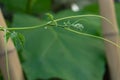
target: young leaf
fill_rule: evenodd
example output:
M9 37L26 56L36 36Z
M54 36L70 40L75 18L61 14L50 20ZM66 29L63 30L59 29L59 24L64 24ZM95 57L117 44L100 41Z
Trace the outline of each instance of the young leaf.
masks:
M12 33L8 32L6 34L6 41L8 42L9 39L11 34Z
M46 14L48 17L52 22L51 24L58 26L57 25L57 23L54 19L53 15L49 13L46 13Z
M4 29L0 24L0 31L4 31Z
M20 43L23 47L24 46L25 38L21 33L18 33L18 37L20 41Z
M23 35L21 33L13 32L10 34L10 36L12 39L16 48L17 48L17 51L21 51L23 48L25 39Z

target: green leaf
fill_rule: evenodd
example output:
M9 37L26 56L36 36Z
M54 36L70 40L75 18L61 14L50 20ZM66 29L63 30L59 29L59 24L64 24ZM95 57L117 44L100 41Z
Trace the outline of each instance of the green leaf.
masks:
M6 35L6 40L8 43L8 41L11 36L11 32L7 32Z
M25 37L20 33L18 33L19 40L21 45L24 46L25 41Z
M46 13L46 14L51 22L52 22L51 25L56 25L57 27L57 22L54 21L54 18L52 14L48 13Z
M4 31L4 29L1 25L0 27L0 31Z
M15 46L17 49L17 51L21 51L23 49L25 40L24 36L20 33L14 32L9 33L7 35L7 39L10 37L13 41ZM9 35L9 36L8 37L8 35Z
M24 58L25 56L25 60L22 64L24 71L28 79L28 80L43 79L47 79L53 77L57 77L61 78L65 80L102 80L104 73L105 65L104 46L102 41L97 39L92 38L79 35L75 34L60 28L54 27L56 28L52 28L48 26L45 26L49 28L48 29L40 28L41 29L31 30L21 31L25 36L26 37L25 50L23 54ZM41 24L45 22L41 20L41 21L36 18L27 15L17 14L14 17L13 27L14 26L19 26L17 27L23 26L27 26ZM93 23L92 26L99 25L99 21L97 21ZM91 27L89 23L89 25L85 24L89 27L94 28L96 27ZM94 34L97 31L93 31ZM99 28L95 28L98 30L99 30ZM24 22L24 20L26 21L28 22ZM63 15L63 13L60 14Z

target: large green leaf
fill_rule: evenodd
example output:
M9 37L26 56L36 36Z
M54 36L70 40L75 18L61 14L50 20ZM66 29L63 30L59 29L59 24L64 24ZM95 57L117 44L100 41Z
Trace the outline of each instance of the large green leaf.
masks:
M103 42L100 40L84 36L73 33L70 32L60 28L55 27L53 28L52 28L48 26L45 27L49 27L46 29L44 28L32 30L21 31L25 36L26 38L25 49L23 53L24 61L22 64L23 66L23 68L28 79L29 80L41 79L47 79L53 77L58 77L67 80L102 80L104 72L105 59L104 58L104 51ZM17 27L24 26L28 26L41 24L45 21L42 21L33 17L27 15L17 14L14 17L13 26L19 26ZM97 22L94 22L90 27L93 29L94 23L97 24ZM59 16L59 15L60 14L56 15Z

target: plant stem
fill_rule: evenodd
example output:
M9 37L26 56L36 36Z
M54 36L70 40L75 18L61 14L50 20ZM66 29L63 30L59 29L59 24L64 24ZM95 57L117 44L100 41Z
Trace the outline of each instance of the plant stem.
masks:
M88 17L95 17L104 19L106 21L112 25L113 25L111 21L106 18L102 16L97 15L93 15L89 14L90 15L84 15L70 16L66 17L53 20L56 22L68 19L75 18ZM50 21L44 24L35 26L27 27L13 28L5 28L8 30L25 30L34 29L46 26L52 23L52 21ZM1 27L0 29L2 29Z
M10 80L10 79L9 66L9 59L7 49L7 36L6 38L7 31L8 30L4 29L4 41L5 51L5 55L6 67L7 74L8 80Z
M107 42L108 42L113 45L119 48L120 48L120 45L117 44L112 41L102 37L97 36L90 34L85 33L76 31L69 28L66 28L64 29L74 33L81 35L87 36L95 38L106 41Z
M70 16L66 17L53 20L56 22L61 21L67 19L75 18L88 17L96 17L101 18L108 22L109 24L113 25L112 22L106 18L102 16L98 15L94 15L88 14L90 15L84 15ZM108 42L120 48L120 46L117 44L107 39L97 36L89 34L76 31L69 28L66 28L62 25L56 25L59 26L66 29L66 30L79 34L91 37L97 38ZM46 26L50 25L51 26L57 26L55 25L51 25L52 21L50 21L44 24L35 26L27 27L13 28L7 28L5 29L9 31L10 29L10 31L13 30L26 30L35 29ZM0 29L2 29L1 27ZM115 26L113 26L113 27L114 27Z
M115 45L115 46L120 48L120 46L117 44L107 39L97 36L89 34L76 31L69 28L65 28L65 27L61 25L56 25L66 29L67 30L78 34L87 36L97 38L108 42L114 45ZM102 16L96 15L92 15L88 14L90 15L84 15L70 16L66 17L53 20L56 22L61 21L67 19L75 18L88 17L96 17L104 19L106 21L112 25L113 25L112 22L106 18ZM10 31L13 30L27 30L34 29L46 26L50 25L51 26L57 26L55 25L51 25L52 21L50 21L46 23L41 25L34 26L28 27L14 28L7 28L5 29L9 31L10 29ZM1 27L0 29L2 29ZM113 26L113 27L114 27L115 26Z
M45 23L47 24L38 25L29 27L25 27L15 28L5 28L10 31L19 30L26 30L35 29L49 25L49 23Z

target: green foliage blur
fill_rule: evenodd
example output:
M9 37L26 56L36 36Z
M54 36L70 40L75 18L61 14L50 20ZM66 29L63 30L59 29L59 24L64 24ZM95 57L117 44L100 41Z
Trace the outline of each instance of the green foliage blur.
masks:
M25 74L26 80L50 80L50 78L59 78L62 80L103 80L103 78L105 71L105 66L106 62L103 41L96 39L80 35L73 33L70 32L58 27L54 27L46 26L48 28L43 28L32 30L28 30L18 31L21 33L25 36L25 46L23 50L19 52L19 55L21 62L22 67ZM9 26L8 27L28 27L36 25L42 24L48 21L48 18L44 14L50 12L48 13L52 13L55 18L59 18L67 16L75 15L90 14L99 14L99 11L98 4L92 4L85 7L81 10L77 12L74 12L69 9L67 9L54 13L52 9L52 1L50 0L1 0L0 2L1 4L6 17L5 17ZM91 34L98 36L102 36L101 31L100 19L95 17L89 17L85 18L81 18L86 20L81 20L80 23L84 25L84 29L81 31L83 32ZM119 11L120 4L116 4L116 8L118 23L120 26L120 18L119 13L120 15L120 9ZM76 18L71 20L66 20L68 21L75 22ZM58 24L62 24L66 21L62 21ZM1 77L0 80L4 80Z

